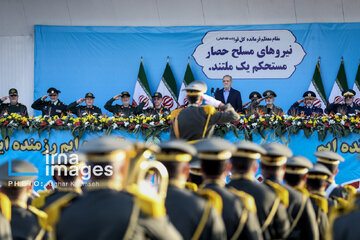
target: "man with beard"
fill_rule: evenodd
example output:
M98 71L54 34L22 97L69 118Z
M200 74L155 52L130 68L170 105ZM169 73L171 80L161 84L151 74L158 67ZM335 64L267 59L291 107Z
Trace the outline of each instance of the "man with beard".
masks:
M263 106L259 106L259 108L264 114L275 115L273 114L278 115L283 114L283 110L281 108L274 105L275 97L277 97L276 93L275 92L271 90L268 90L263 93L263 97L265 98L266 103L267 104Z
M328 105L326 109L325 108L325 113L330 114L330 113L353 114L359 114L360 112L360 106L355 103L354 102L354 96L356 95L355 91L351 89L347 89L342 92L342 96L345 98L339 98L333 103ZM342 105L341 102L344 101Z
M94 104L95 95L94 97L93 93L86 93L84 98L82 98L68 105L68 110L75 114L79 117L81 117L84 115L93 115L97 116L102 115L102 112L100 108L96 106L92 105ZM85 101L86 105L87 106L76 106L83 102Z
M323 114L323 110L320 108L313 105L316 98L316 94L312 91L306 91L303 95L303 99L300 100L295 102L290 108L288 111L288 115L294 115L292 116L301 115L309 116L318 115L316 116ZM304 106L300 106L301 103L304 103Z
M58 115L56 116L66 115L67 107L67 105L62 102L58 99L59 97L59 93L61 93L61 91L56 89L57 88L49 88L47 92L48 94L36 100L31 106L33 109L42 111L42 116L47 115L51 117ZM49 95L50 97L50 101L45 101L45 100Z
M155 115L159 114L168 115L171 113L170 109L167 108L162 105L163 97L162 99L162 94L159 92L155 92L153 96L152 97L154 107L149 107L145 110L144 111L145 114L151 115Z
M130 105L130 93L126 91L124 91L120 94L115 96L108 101L106 103L104 107L104 108L110 112L112 112L115 116L126 115L124 116L137 115L141 113L142 113L143 108L146 103L144 102L140 103L137 107ZM122 105L117 104L113 105L112 105L115 100L119 100L121 98Z
M9 96L6 96L0 99L0 115L2 118L4 114L7 113L9 114L14 113L21 115L23 117L28 117L27 107L24 105L20 103L18 103L18 93L17 89L13 88L12 87L9 91ZM9 97L10 103L3 103L4 101L8 99Z

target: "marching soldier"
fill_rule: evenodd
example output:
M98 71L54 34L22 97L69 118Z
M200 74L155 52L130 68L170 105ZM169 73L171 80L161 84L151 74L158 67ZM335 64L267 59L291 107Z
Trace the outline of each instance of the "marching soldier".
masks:
M312 163L307 158L300 156L293 156L287 160L284 179L287 185L300 192L303 196L303 210L304 214L301 215L303 219L299 219L298 223L291 235L290 234L289 239L306 239L306 237L311 237L306 232L305 228L308 229L313 229L315 226L314 232L317 232L316 236L319 236L319 232L317 227L316 216L313 207L309 198L310 194L305 187L305 182L307 174L310 168L312 168Z
M52 177L56 184L55 190L47 190L39 192L39 197L32 198L32 206L44 211L47 212L51 205L59 199L70 193L76 197L82 194L81 185L82 185L81 172L80 174L81 168L84 164L80 160L80 156L75 153L69 153L65 154L59 154L57 158L51 168Z
M33 187L33 182L37 177L37 169L29 162L22 160L11 160L11 169L9 169L9 161L0 166L0 170L1 192L9 197L11 204L11 220L10 222L13 239L44 239L47 235L47 228L46 223L47 219L47 215L44 211L39 210L32 206L27 206L28 197L31 195ZM33 175L29 175L29 173L33 173Z
M265 179L264 184L266 185L278 195L287 210L290 222L290 228L285 235L286 238L293 239L319 239L319 234L316 223L314 211L311 205L311 203L308 197L293 189L289 186L282 184L287 159L292 156L291 150L283 145L276 143L267 143L262 145L266 152L261 158L261 171Z
M189 171L189 175L188 182L196 184L196 188L197 188L202 184L203 180L203 175L200 169L201 167L201 161L195 157L194 157L190 163L189 166L190 167Z
M68 105L67 110L68 110L75 114L79 117L81 117L85 115L93 115L97 116L102 115L102 112L100 108L96 106L93 105L95 97L92 93L86 93L84 98L82 98ZM86 105L87 106L77 106L80 104L85 101Z
M3 117L5 113L9 114L14 113L21 115L23 117L28 117L27 107L24 105L18 102L18 93L17 89L13 88L12 87L9 91L9 96L4 96L6 97L1 98L0 103L0 117ZM10 103L2 103L8 99L9 97Z
M326 240L326 232L329 226L328 214L329 206L328 201L325 195L325 191L327 183L327 179L331 176L331 172L324 166L320 164L316 163L312 169L310 169L307 177L306 184L307 188L310 193L310 197L316 216L316 220L319 230L321 240Z
M110 112L112 112L115 116L126 115L124 116L136 115L141 114L145 105L145 102L140 103L137 107L130 105L130 94L126 91L124 91L120 94L115 96L108 101L106 103L104 107L104 108ZM122 105L117 104L113 105L112 105L115 100L119 100L121 97Z
M210 198L219 202L221 201L220 197L214 191L209 191L196 193L188 190L185 186L189 171L189 162L196 153L196 149L192 145L180 140L171 140L173 141L165 142L160 144L161 152L154 155L156 159L164 164L168 171L170 181L165 201L166 211L170 220L181 234L184 239L201 239L205 240L220 239L226 239L226 232L224 224L218 211L220 211L220 206L212 206ZM205 199L202 197L208 198L210 199Z
M83 151L86 155L86 159L93 174L91 176L90 181L86 187L86 191L82 196L77 197L66 195L57 202L57 211L61 216L52 216L52 218L59 219L56 228L56 239L60 240L65 239L72 239L76 240L87 239L144 239L146 235L149 239L181 239L181 237L172 225L166 219L164 205L159 202L155 202L149 201L145 202L141 195L133 194L123 191L129 171L130 157L136 154L135 149L133 144L115 137L100 137L92 140L83 146Z
M261 98L261 94L259 92L255 91L254 91L250 93L249 98L251 101L243 105L243 109L244 108L250 104L250 106L249 107L245 109L245 111L247 115L251 115L255 113L259 112L259 103L265 98Z
M329 184L326 190L326 196L330 199L334 200L336 204L337 201L343 202L340 199L349 200L350 196L356 193L356 189L353 187L349 185L345 186L338 185L335 181L335 177L338 172L338 166L340 162L344 161L344 158L340 155L336 153L329 151L319 151L314 154L317 158L317 163L321 164L328 168L329 170L332 174L328 179Z
M56 89L57 88L49 88L47 91L48 94L36 100L31 106L33 109L37 110L41 110L43 116L47 115L51 117L55 116L55 115L59 116L68 114L67 113L67 105L62 102L58 99L59 97L59 93L61 93L61 91ZM49 95L50 97L50 101L45 101L45 100Z
M276 93L275 92L271 90L268 90L263 93L263 97L265 97L261 99L265 99L266 105L263 105L259 106L259 110L260 110L265 114L274 115L272 114L279 115L283 114L283 110L279 107L275 105L274 104L275 99L273 98L277 97Z
M144 113L150 115L154 115L159 114L168 115L171 113L170 109L167 108L162 105L162 94L159 92L155 92L153 96L152 97L154 107L148 107L145 111L144 109Z
M227 161L230 159L231 155L236 149L235 145L227 141L220 138L212 138L201 140L194 144L198 152L198 156L201 161L201 170L204 177L204 181L200 188L205 190L209 189L214 191L220 195L222 200L222 216L226 229L227 235L227 239L263 239L261 230L256 212L256 207L254 198L250 195L242 191L237 190L233 188L225 188L224 176L226 175Z
M320 108L313 105L316 97L316 94L312 91L306 91L303 95L303 99L300 100L296 102L292 105L288 111L288 115L293 115L293 116L297 115L314 116L318 116L323 114L323 110ZM304 103L304 106L300 106L301 103Z
M342 96L345 98L339 98L333 103L329 104L325 110L325 113L330 114L330 113L353 114L359 114L360 112L360 106L355 103L354 100L354 96L356 95L355 91L351 89L347 89L342 92ZM344 103L340 102L344 101Z
M10 225L9 221L11 220L11 203L9 199L5 194L1 193L0 194L0 239L5 240L12 240L12 237Z
M171 114L172 123L171 132L171 138L183 139L189 141L197 140L211 136L213 132L215 124L222 122L224 123L238 120L239 116L231 105L227 104L222 107L223 112L216 112L215 107L208 105L204 106L200 106L203 100L202 95L206 92L207 88L206 84L201 81L194 81L188 85L185 89L189 103L187 107L183 109L175 109Z
M264 185L255 182L255 175L257 171L257 159L260 159L261 154L265 154L265 150L255 143L242 141L236 144L237 149L235 153L234 152L231 159L232 169L232 175L231 180L227 185L227 187L236 189L247 193L254 197L257 211L257 213L264 239L270 240L271 239L283 239L289 230L290 226L286 209L283 204L280 204L280 198Z

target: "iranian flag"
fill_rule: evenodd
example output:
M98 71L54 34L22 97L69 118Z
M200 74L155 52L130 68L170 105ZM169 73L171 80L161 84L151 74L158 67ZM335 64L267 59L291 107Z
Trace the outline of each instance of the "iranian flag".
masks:
M348 87L345 71L343 59L342 58L341 63L337 76L337 77L331 92L329 99L329 103L333 103L335 101L339 99L337 98L342 98L342 91L349 88Z
M190 67L190 65L188 62L187 66L183 82L182 83L179 93L178 102L181 105L185 105L188 101L186 97L186 92L184 90L190 83L194 81L194 77L192 71Z
M308 91L313 91L316 95L317 96L314 102L314 104L315 106L323 109L324 110L326 108L327 104L326 105L327 102L324 88L320 72L320 58L315 68L314 74L310 85L308 89Z
M144 109L145 109L152 106L151 95L149 86L147 78L145 72L143 64L143 61L141 60L138 76L134 92L133 97L132 105L135 106L139 105L140 103L145 101L146 103L144 107Z
M178 107L177 98L177 87L176 82L169 64L169 62L168 61L161 80L159 85L157 91L161 93L163 97L163 100L162 104L163 106L172 110L176 109Z
M356 96L355 100L354 100L356 104L360 104L360 63L359 65L356 76L355 81L353 88L353 90L354 90L356 94L355 96Z

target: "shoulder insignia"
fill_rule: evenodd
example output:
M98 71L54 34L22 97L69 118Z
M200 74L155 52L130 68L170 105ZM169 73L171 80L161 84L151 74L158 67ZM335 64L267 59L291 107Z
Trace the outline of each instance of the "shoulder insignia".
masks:
M11 202L7 196L5 194L1 193L0 194L0 211L7 220L10 221L11 219Z
M255 213L257 212L257 210L254 197L249 194L242 191L240 191L232 187L229 188L229 189L240 198L245 208Z
M156 218L160 218L166 215L165 203L164 199L158 196L152 196L154 197L141 193L141 192L136 184L134 184L129 186L126 190L135 197L135 203L139 205L141 210L145 215Z
M197 194L201 197L202 197L206 199L211 203L214 208L219 214L220 215L222 215L222 211L223 205L222 199L220 195L214 191L209 189L202 189L197 192Z
M314 201L316 205L317 206L321 209L322 209L323 212L328 213L328 203L327 199L324 198L320 196L313 194L310 195L310 196Z
M55 226L58 221L60 218L61 210L65 207L69 205L72 200L78 196L76 193L68 193L51 204L45 209L44 210L47 215L48 215L47 226L50 227Z
M53 193L53 190L45 190L37 193L41 196L32 199L31 205L35 207L36 208L40 208L44 206L45 205L45 201L48 196Z
M47 213L32 206L28 206L28 210L29 210L33 213L38 217L38 221L41 228L49 230L51 229L49 228L47 223L48 217Z
M343 186L344 189L349 195L348 200L349 198L349 197L354 196L357 192L355 188L353 186L349 185L347 185Z
M177 117L182 110L183 109L176 109L172 111L171 114L171 121Z
M310 194L306 188L302 187L294 187L295 190L298 191L304 195L308 197L310 196Z
M198 187L197 184L190 182L186 182L185 184L185 188L191 191L196 192L198 191Z
M205 106L201 106L204 110L207 115L213 115L216 111L215 107L210 105L203 105Z
M265 181L275 192L278 198L279 198L286 208L289 206L289 194L288 190L279 184L271 181L269 180L265 180Z

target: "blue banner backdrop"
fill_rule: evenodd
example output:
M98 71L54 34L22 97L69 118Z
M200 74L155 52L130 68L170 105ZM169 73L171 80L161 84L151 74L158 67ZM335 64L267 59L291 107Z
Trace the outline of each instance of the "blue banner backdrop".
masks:
M360 46L357 41L360 37L360 23L312 23L306 24L227 26L148 27L78 27L56 26L35 26L35 99L44 96L48 87L56 87L62 91L60 97L66 104L83 97L86 92L92 92L96 95L95 104L102 108L107 100L125 90L133 94L142 55L144 62L144 66L152 93L156 91L165 68L168 55L179 90L183 79L189 55L190 63L195 79L205 80L209 87L208 94L211 88L222 88L221 75L230 74L239 79L234 79L233 87L241 92L244 103L248 100L249 93L255 90L261 92L272 88L278 95L275 103L286 111L296 101L301 99L302 95L309 87L317 61L321 57L321 72L326 94L329 95L336 78L341 61L343 56L349 88L353 86L360 56Z
M23 131L16 130L11 137L0 140L0 164L15 159L25 159L33 163L39 170L38 179L35 185L35 190L42 190L48 186L49 182L52 178L48 168L51 160L50 158L47 163L46 153L55 154L78 150L82 143L90 139L105 134L100 132L96 133L85 132L82 139L74 138L70 131L62 130L47 132L43 132L39 138L38 132L27 134ZM316 134L306 139L302 130L299 133L290 137L275 138L273 132L268 132L264 140L260 135L254 135L254 142L258 143L269 142L281 142L288 145L292 150L295 155L302 155L309 158L314 163L316 160L314 152L321 149L326 149L334 151L342 155L346 160L339 165L339 172L336 178L336 183L353 183L357 189L360 178L360 162L357 157L360 152L360 139L358 135L353 133L345 138L334 138L329 134L323 142L318 142ZM113 130L111 134L122 137L134 142L139 141L143 141L145 137L140 134L131 134L124 131L117 130ZM244 136L236 137L233 132L229 132L224 138L233 142L244 139ZM169 139L169 133L164 131L160 136L163 141Z

